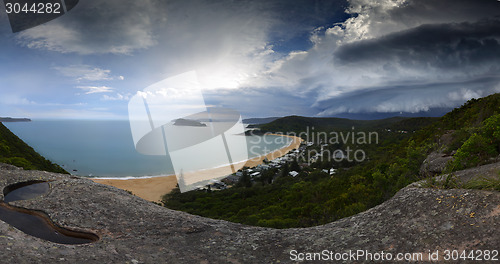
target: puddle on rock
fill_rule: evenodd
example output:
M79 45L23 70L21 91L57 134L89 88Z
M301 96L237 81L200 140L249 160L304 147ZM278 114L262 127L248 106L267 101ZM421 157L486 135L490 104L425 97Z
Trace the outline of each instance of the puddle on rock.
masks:
M47 193L50 189L50 186L48 182L43 182L33 181L31 182L24 182L11 185L4 188L4 202L8 203L11 202L21 200L26 200L35 198Z
M48 182L34 181L10 185L4 188L4 193L5 201L0 201L0 219L23 232L32 236L47 240L53 242L63 244L84 244L94 242L100 238L97 235L90 233L74 231L62 228L54 224L46 214L40 211L21 208L9 205L8 202L35 198L46 193L50 190L50 186Z

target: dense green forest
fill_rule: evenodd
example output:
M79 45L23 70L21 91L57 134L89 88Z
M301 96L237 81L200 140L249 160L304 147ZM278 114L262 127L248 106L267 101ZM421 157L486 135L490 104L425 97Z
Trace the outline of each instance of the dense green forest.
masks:
M338 130L350 130L353 126L359 129L369 130L387 128L402 128L412 130L423 126L429 124L429 121L435 120L437 118L424 118L426 117L418 118L395 117L377 120L353 120L342 118L320 118L296 116L290 116L281 118L269 123L259 126L260 129L264 131L277 132L277 131L284 132L300 132L305 131L307 127L325 131Z
M305 131L307 126L315 126L318 131L330 132L333 130L343 132L352 131L355 125L357 131L376 131L379 136L378 144L354 144L350 141L325 146L332 149L362 148L367 158L360 162L336 161L326 158L303 167L297 165L302 161L294 161L279 169L269 169L252 181L245 173L236 186L220 191L194 191L182 193L177 189L164 196L163 202L166 207L212 218L220 219L252 225L279 228L314 226L326 223L355 214L377 205L390 198L400 189L412 182L423 179L430 175L420 175L420 168L427 155L434 150L454 155L455 159L446 166L446 173L491 162L496 161L500 152L500 94L495 94L484 98L471 100L441 118L397 118L369 121L356 121L344 119L326 118L286 117L261 126L265 131L280 132L297 132ZM337 169L337 174L331 175L322 170L332 168ZM292 169L300 172L298 176L292 177L287 173ZM448 134L450 139L444 144L441 139L444 134ZM307 149L320 149L316 144Z
M40 170L52 172L67 173L65 170L58 165L51 162L43 157L9 130L0 122L0 162L14 165L29 170Z

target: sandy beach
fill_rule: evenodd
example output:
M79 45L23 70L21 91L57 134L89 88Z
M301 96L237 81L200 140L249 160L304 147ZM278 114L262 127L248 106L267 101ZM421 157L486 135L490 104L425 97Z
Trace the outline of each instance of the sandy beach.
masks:
M99 183L116 187L125 190L130 191L135 195L147 200L152 201L159 202L164 194L168 193L175 188L177 181L175 175L170 175L164 176L146 178L128 179L105 179L93 178L92 181ZM265 155L250 159L244 162L235 165L235 167L254 167L262 163L265 158L271 160L282 156L286 154L290 151L299 147L303 139L292 136L287 136L294 140L287 146ZM228 167L209 169L201 171L192 172L200 176L206 175L217 176L217 177L222 176L229 175L230 168Z

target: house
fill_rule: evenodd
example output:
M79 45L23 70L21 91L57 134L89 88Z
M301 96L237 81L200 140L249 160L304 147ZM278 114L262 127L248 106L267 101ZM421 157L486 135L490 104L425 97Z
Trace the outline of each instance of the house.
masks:
M290 176L295 177L299 174L297 171L290 171L289 174Z
M209 185L211 190L223 190L227 188L227 185L224 183L218 180L211 180Z
M260 175L260 172L254 172L251 174L249 175L253 178L256 177Z
M231 175L224 179L223 181L229 184L236 184L240 179L240 178L242 175L242 173L239 177L237 173L236 175Z
M199 186L201 185L197 186L196 187L195 189L199 191L203 191L207 190L207 187L205 186Z

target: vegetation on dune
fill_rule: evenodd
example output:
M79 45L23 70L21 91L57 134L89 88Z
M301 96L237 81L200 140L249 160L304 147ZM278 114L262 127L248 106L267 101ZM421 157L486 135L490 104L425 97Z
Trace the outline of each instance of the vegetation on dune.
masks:
M445 152L456 157L447 166L446 173L494 161L500 152L500 93L484 98L471 100L463 106L452 111L441 118L405 118L389 119L367 122L342 119L310 119L302 117L289 117L272 122L262 127L268 131L298 133L305 130L307 126L315 126L317 130L328 132L334 130L348 132L355 123L363 131L377 131L380 136L379 144L367 144L362 146L368 158L361 162L320 160L302 168L298 177L288 176L289 166L273 171L267 171L253 181L245 174L236 186L222 191L195 191L180 193L177 189L164 197L163 204L170 208L208 217L253 225L278 228L303 227L323 224L358 213L379 204L393 196L397 191L412 182L423 179L427 175L420 175L420 168L424 160L431 151ZM498 179L484 179L468 183L465 187L498 190ZM360 147L350 142L328 145L326 148L341 149ZM449 187L457 187L451 175L445 184ZM338 170L334 176L322 171L333 167ZM450 140L443 142L441 138L445 134L450 134Z
M43 157L9 130L0 122L0 162L9 164L21 167L27 170L40 170L61 173L68 173L58 165L51 162Z

